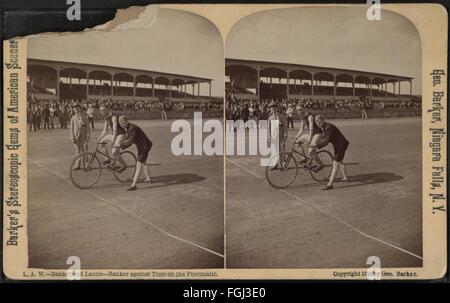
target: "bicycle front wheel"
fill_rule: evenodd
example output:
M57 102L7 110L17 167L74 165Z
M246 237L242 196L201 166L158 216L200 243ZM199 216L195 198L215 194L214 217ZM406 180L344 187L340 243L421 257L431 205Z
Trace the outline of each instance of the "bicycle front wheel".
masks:
M274 166L266 166L266 178L271 186L278 189L282 189L288 187L295 179L297 175L298 165L296 158L290 153L283 152L271 159L271 163L278 163Z
M318 152L317 151L317 155L323 165L322 169L318 171L317 168L318 168L320 164L315 160L317 159L313 159L312 162L310 166L310 173L311 175L314 180L321 183L328 182L330 178L332 170L333 161L333 157L329 151L323 150Z
M130 151L121 151L120 155L126 164L126 168L123 172L118 172L116 168L113 170L115 178L120 182L131 182L133 179L136 170L136 166L137 160L135 155ZM116 164L118 164L118 162L116 159Z
M70 178L72 183L77 187L81 189L86 189L91 187L95 185L99 179L101 175L102 169L100 162L95 153L87 152L77 156L73 161L70 168Z

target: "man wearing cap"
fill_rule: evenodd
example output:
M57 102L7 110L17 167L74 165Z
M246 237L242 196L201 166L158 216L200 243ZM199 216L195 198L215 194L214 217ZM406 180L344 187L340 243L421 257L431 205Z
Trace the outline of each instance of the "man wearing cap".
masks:
M299 114L301 118L301 122L299 130L295 137L295 144L300 144L304 154L307 150L310 157L316 161L320 165L313 170L320 171L323 167L323 163L317 155L315 148L313 148L322 137L322 131L315 122L315 115L307 110L303 110L303 106L299 104L298 107ZM304 159L300 162L305 163L308 161Z
M322 130L323 134L323 139L318 142L316 146L311 147L319 149L331 143L333 146L334 151L332 172L328 183L324 190L328 190L333 189L333 183L336 177L337 173L337 168L339 167L343 176L341 181L348 182L348 179L345 167L343 163L344 156L347 149L349 145L349 142L344 136L338 128L334 125L325 121L324 117L320 115L315 116L315 121L318 127Z
M287 120L285 116L279 111L278 104L272 101L269 106L269 110L268 127L269 136L271 139L276 137L278 134L278 149L276 150L277 154L284 152L284 145L287 139L288 134L287 127ZM277 130L272 130L272 126L273 121L278 121L278 133L272 132ZM276 169L278 167L278 163L276 163L272 170ZM280 159L282 161L284 160Z
M137 189L136 184L143 168L146 177L145 182L151 183L151 178L149 173L149 169L146 163L148 156L149 151L150 151L153 144L140 127L132 123L129 123L123 115L119 117L119 123L121 127L125 130L126 134L126 139L120 143L120 148L125 149L134 144L136 147L138 152L137 163L135 174L132 182L127 191L135 190Z
M70 124L70 136L71 140L74 145L75 156L82 154L87 151L87 143L90 138L90 130L88 125L87 118L84 114L82 114L80 105L74 102L73 107L75 113L71 119ZM74 171L80 169L80 161L78 161L78 165L74 167Z
M102 131L98 139L99 143L109 143L112 144L112 153L114 158L118 160L122 167L117 171L121 172L126 169L126 164L120 155L120 146L121 142L125 139L125 131L119 124L117 115L113 114L110 110L108 106L102 104L100 107L100 111L103 116L105 120L104 126ZM105 145L103 144L101 146L104 153L108 155L108 151ZM111 161L107 160L103 162L107 165ZM112 130L110 134L106 134L108 129Z

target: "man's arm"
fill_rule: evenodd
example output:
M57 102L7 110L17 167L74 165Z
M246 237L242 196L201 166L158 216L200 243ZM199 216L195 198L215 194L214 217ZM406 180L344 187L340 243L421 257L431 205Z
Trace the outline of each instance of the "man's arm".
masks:
M117 118L118 117L114 116L112 118L112 142L114 143L116 139L117 135L117 125L118 123Z
M304 125L304 123L302 119L301 122L299 130L295 136L296 140L297 143L297 140L301 135L303 131Z
M331 139L332 133L332 127L329 125L325 125L324 129L323 130L323 139L318 142L317 144L317 148L319 149L329 144Z
M283 125L283 129L284 127L283 132L284 136L283 140L285 140L286 141L288 137L287 119L285 115L282 115L283 123L282 121Z
M105 136L108 126L108 125L107 121L105 121L103 129L98 139L100 140Z
M73 123L74 125L74 119L71 119L70 126L70 138L73 144L75 142L74 137L74 128Z
M125 149L127 148L133 144L135 139L137 129L134 127L130 125L130 126L127 132L128 133L128 137L124 140L122 141L120 145L121 149Z
M310 115L308 116L309 128L309 138L308 142L310 145L312 140L313 134L314 119L312 115Z

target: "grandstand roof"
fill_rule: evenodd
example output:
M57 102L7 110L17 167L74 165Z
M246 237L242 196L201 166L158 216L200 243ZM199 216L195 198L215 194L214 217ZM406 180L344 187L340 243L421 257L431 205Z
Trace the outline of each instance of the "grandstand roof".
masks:
M124 75L120 78L120 74L127 74L136 76L145 75L154 78L158 77L172 79L172 80L181 79L187 83L206 82L210 82L214 79L171 73L167 73L158 71L129 68L114 66L103 65L72 62L58 61L28 58L28 65L42 65L61 70L71 69L75 69L92 72L97 71L102 71L119 76L119 77L114 78L120 81L126 81L130 79ZM80 75L80 71L69 72L75 77Z
M390 74L378 73L365 71L348 69L337 68L316 66L292 63L250 60L229 58L225 58L226 66L240 65L254 68L258 67L262 71L260 76L264 77L268 76L275 77L279 77L283 78L286 77L286 71L289 70L292 77L294 78L305 78L305 75L300 72L303 71L316 74L314 78L317 80L324 80L329 81L330 79L324 75L321 76L320 73L336 75L349 75L355 77L367 77L373 79L382 79L388 82L391 81L409 81L415 78ZM295 75L296 70L301 73L297 73L297 77ZM346 82L344 78L339 81ZM365 81L356 81L360 83Z

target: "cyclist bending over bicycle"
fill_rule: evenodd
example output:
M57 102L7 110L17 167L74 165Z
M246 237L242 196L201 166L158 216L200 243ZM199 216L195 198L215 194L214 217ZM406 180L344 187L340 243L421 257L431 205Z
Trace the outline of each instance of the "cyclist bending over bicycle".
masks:
M314 159L319 166L314 169L317 172L323 169L323 163L317 155L316 149L312 146L316 146L322 136L322 130L318 126L315 121L315 115L303 109L302 105L299 105L298 108L301 118L301 123L300 128L298 132L294 138L294 143L300 145L304 155L309 155L310 159ZM303 159L301 163L305 163L309 160ZM304 150L307 149L308 153Z
M120 155L120 144L126 139L125 131L119 124L117 115L112 113L107 105L103 104L100 107L100 111L105 120L104 126L102 131L98 139L97 139L100 144L101 142L101 148L105 154L109 155L108 150L104 143L112 144L111 150L114 158L121 164L121 168L117 172L123 172L127 167L125 162ZM108 159L104 161L104 164L110 164L110 160ZM108 128L111 130L111 134L107 134Z

